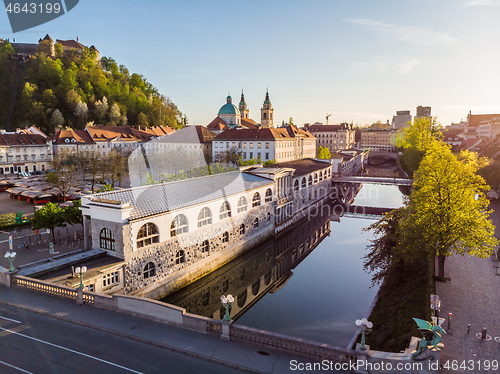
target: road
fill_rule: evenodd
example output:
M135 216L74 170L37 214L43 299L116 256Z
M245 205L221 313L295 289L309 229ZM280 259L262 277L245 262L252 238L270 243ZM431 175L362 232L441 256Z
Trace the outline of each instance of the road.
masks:
M0 373L5 374L31 373L36 374L107 373L191 373L239 373L239 371L205 361L129 339L47 317L31 312L7 306L0 306Z

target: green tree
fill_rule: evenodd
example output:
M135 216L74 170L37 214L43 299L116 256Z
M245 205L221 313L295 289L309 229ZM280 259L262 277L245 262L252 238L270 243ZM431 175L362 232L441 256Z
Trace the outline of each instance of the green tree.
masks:
M330 151L327 147L319 146L318 151L317 159L331 159L331 155Z
M404 231L415 234L414 241L421 249L425 249L429 255L438 256L438 277L444 277L444 266L446 257L454 253L462 255L467 254L483 258L489 256L498 242L494 237L494 227L489 217L488 202L485 193L488 189L483 178L476 174L477 170L483 163L476 155L463 151L458 158L452 153L448 145L435 141L430 142L426 154L423 158L417 171L410 201L410 208L411 214L406 222Z
M435 118L416 118L411 125L405 127L396 140L396 146L404 149L403 154L403 161L412 174L417 169L422 159L430 148L441 136L440 125Z
M32 230L46 229L50 229L52 236L52 241L55 242L54 227L66 227L65 218L66 218L62 209L57 205L53 203L49 202L40 209L34 212L34 217L32 221Z
M67 207L63 209L63 218L65 222L72 225L73 226L77 224L82 224L83 226L83 216L81 210L79 209L81 206L81 200L79 199L73 201L71 206Z

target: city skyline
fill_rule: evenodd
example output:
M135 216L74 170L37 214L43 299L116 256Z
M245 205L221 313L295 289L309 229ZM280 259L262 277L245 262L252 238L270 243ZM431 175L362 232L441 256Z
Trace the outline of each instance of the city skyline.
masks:
M328 123L351 122L363 125L392 119L398 110L410 110L414 117L417 105L431 106L433 115L444 125L465 119L468 113L500 113L500 96L495 89L500 83L500 72L496 65L500 54L493 46L500 27L495 21L495 11L500 10L500 0L450 1L363 1L265 2L261 1L224 3L201 1L151 1L146 4L135 1L109 1L104 4L89 0L80 2L71 12L46 24L15 34L11 33L6 12L0 12L0 37L33 44L48 33L55 39L77 39L86 46L95 45L102 55L112 57L133 72L141 74L163 94L171 99L188 118L188 123L206 125L214 119L229 92L237 104L243 88L251 118L260 123L260 110L268 87L275 114L274 121L276 126L292 117L296 124L324 122L327 113L331 114Z

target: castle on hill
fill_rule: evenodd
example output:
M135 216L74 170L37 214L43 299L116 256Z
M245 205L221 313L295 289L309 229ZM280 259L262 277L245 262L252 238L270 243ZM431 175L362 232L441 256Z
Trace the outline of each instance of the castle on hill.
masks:
M15 57L22 58L29 58L33 55L43 51L47 53L50 57L55 58L55 46L58 42L62 47L64 53L71 51L76 51L81 53L87 47L76 40L60 40L58 39L54 42L52 38L47 34L43 39L39 39L37 43L10 43L15 52ZM87 48L96 53L96 59L100 60L100 54L96 47L93 45ZM0 43L4 40L0 39Z

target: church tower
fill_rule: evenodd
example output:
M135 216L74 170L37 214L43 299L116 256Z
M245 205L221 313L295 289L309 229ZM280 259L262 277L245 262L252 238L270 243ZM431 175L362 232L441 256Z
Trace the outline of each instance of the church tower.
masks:
M244 98L243 90L242 89L241 99L239 105L239 109L241 116L241 118L245 118L248 119L249 117L249 111L247 107L247 105Z
M272 128L273 126L273 111L269 96L268 90L266 90L266 96L265 100L261 109L261 127L264 128Z

